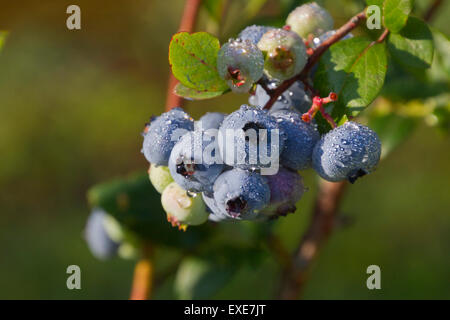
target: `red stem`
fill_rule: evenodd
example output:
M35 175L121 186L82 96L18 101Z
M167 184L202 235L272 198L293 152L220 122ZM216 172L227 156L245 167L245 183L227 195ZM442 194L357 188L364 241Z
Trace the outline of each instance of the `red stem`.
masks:
M179 32L193 32L197 18L199 9L201 4L201 0L186 0L183 14L178 31ZM166 102L166 111L167 111L175 107L182 107L184 100L182 97L177 96L174 92L175 87L178 83L178 80L170 73L168 84L168 88Z

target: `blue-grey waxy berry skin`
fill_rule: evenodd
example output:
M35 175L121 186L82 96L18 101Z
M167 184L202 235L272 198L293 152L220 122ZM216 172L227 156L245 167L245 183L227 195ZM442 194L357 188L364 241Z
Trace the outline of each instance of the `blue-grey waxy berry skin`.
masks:
M305 191L303 179L298 172L281 167L280 168L276 175L270 175L266 176L269 186L271 195L270 200L270 204L262 211L270 218L274 218L287 215L289 213L294 213L296 210L296 204L302 197Z
M280 164L293 170L302 170L310 168L312 163L312 154L315 146L320 139L320 135L315 124L310 124L303 121L299 113L282 110L272 113L272 116L276 118L279 126L285 134L286 138L280 158Z
M206 208L207 210L210 214L208 218L208 220L215 222L229 221L233 219L227 215L225 215L219 207L218 207L213 195L211 194L209 195L205 193L202 193L202 197L205 204L206 204Z
M223 121L226 115L225 113L215 112L208 112L202 116L199 120L197 125L202 127L200 128L204 131L211 129L219 129L219 128Z
M298 112L302 114L308 111L312 104L312 100L310 96L305 92L304 85L299 81L297 81L287 90L283 93L273 105L268 113L271 113L282 110L286 110ZM268 102L270 97L266 92L261 85L257 85L255 92L256 93L249 98L249 104L256 106L263 107Z
M221 174L217 179L213 187L215 200L218 208L222 214L228 217L240 220L254 220L262 217L261 211L270 203L270 190L266 177L254 172L235 168Z
M212 187L216 179L223 170L224 166L221 162L220 156L209 158L209 154L205 154L205 149L212 141L204 138L209 134L201 131L191 131L182 136L180 140L176 144L172 150L169 160L169 168L171 175L176 183L182 188L188 191L195 192L212 192ZM211 151L215 154L215 149Z
M108 234L105 228L105 218L107 215L107 213L100 209L94 209L88 218L84 232L85 239L87 243L90 250L95 257L102 260L110 258L116 255L120 244L112 240Z
M194 121L189 115L180 108L175 108L162 114L154 119L150 124L147 130L144 134L143 151L144 155L149 162L158 166L160 165L167 166L172 149L180 137L185 133L194 129Z
M280 153L283 148L285 138L282 131L279 128L275 118L270 115L267 111L259 108L246 105L242 105L239 110L233 112L225 118L219 130L219 148L224 163L230 166L251 170L269 167L274 164L269 161L278 161ZM264 159L263 154L270 156L270 160ZM249 139L245 134L249 136L253 134L253 139ZM256 142L254 138L258 138ZM232 150L234 146L234 153Z
M252 25L250 26L249 26L244 29L239 33L238 38L242 39L243 41L248 40L254 44L256 45L264 34L268 31L274 29L273 27L266 26Z
M348 180L352 183L358 178L373 171L378 163L381 155L381 143L376 133L366 126L353 122L346 122L346 123L334 129L321 138L315 147L313 153L313 168L323 179L334 182Z

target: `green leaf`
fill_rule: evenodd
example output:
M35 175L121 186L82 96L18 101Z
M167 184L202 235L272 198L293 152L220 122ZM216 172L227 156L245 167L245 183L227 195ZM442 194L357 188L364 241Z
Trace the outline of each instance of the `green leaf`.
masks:
M388 40L388 48L394 59L398 61L398 63L407 68L418 69L423 69L427 68L431 65L433 58L433 43L432 34L426 23L415 17L409 17L406 26L397 34L390 34Z
M384 26L390 30L391 32L396 33L400 31L406 24L410 13L412 9L412 5L411 0L384 0L383 10L384 14L383 19Z
M223 92L221 91L200 91L195 89L189 88L180 83L178 83L175 88L174 90L175 94L182 97L186 99L197 100L201 100L213 98L217 97L223 94L229 90Z
M398 146L408 138L415 128L418 120L410 117L405 117L392 113L381 115L372 115L369 121L369 127L375 131L380 138L382 145L382 153L381 157L384 158L394 150Z
M175 280L175 290L179 299L209 299L229 281L236 271L236 265L219 263L210 260L194 257L188 257L183 260L178 269Z
M385 46L382 42L373 44L371 40L359 37L355 37L347 40L341 41L333 45L322 57L316 74L314 82L322 96L327 96L330 92L334 92L338 94L338 100L326 109L332 112L331 113L337 123L344 115L355 116L373 101L377 96L383 86L387 68L387 60Z
M218 39L212 35L205 32L190 34L185 32L181 32L174 35L170 43L169 50L169 60L174 76L185 86L199 91L222 92L226 91L228 87L225 81L219 75L216 68L216 61L218 52L220 49L220 44Z
M130 231L145 239L157 244L188 248L193 247L202 242L203 242L208 232L207 226L203 225L198 227L189 227L186 232L179 231L178 229L174 228L167 222L166 215L161 205L160 194L154 189L149 180L147 173L140 173L97 185L92 188L88 191L88 198L89 204L93 207L98 207L103 209L114 217L123 226Z
M450 81L450 40L446 35L435 29L432 30L434 42L435 50L433 63L431 68L429 71L429 77L433 80L438 80L443 81L449 83Z

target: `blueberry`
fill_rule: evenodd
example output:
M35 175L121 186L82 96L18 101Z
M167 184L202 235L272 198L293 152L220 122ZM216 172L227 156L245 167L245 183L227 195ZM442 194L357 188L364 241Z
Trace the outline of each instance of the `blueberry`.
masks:
M219 129L219 128L223 121L226 115L226 114L218 112L208 112L205 114L199 119L198 124L204 132L205 131L211 129Z
M149 174L149 178L152 184L156 190L160 193L162 193L165 188L169 184L174 181L171 175L168 167L164 166L156 166L152 164L151 164L148 172Z
M285 23L290 26L292 31L296 32L301 38L307 39L310 34L316 37L327 31L332 29L334 24L333 18L331 16L328 11L321 7L317 3L313 2L311 3L303 4L292 11L289 15Z
M215 222L219 222L223 221L232 220L231 218L222 212L219 207L218 207L213 195L209 195L205 193L202 193L202 197L205 204L207 210L210 214L208 219L211 221Z
M266 178L257 173L235 168L221 174L217 179L214 185L214 198L218 208L224 216L242 220L252 220L260 218L260 211L268 205L270 200L270 190Z
M167 166L171 151L178 139L186 132L194 129L194 122L192 118L180 108L175 108L162 114L151 122L144 133L143 152L147 160L151 163L157 165Z
M281 111L275 112L271 115L276 118L279 126L284 133L286 138L280 158L280 164L294 170L303 170L311 167L313 148L320 139L320 135L315 125L304 122L299 113L286 111Z
M267 32L275 28L267 26L252 25L247 27L239 33L238 38L239 38L243 41L248 40L254 44L257 45L263 35Z
M270 190L271 197L269 206L263 210L264 214L271 218L287 215L289 213L294 213L296 210L296 204L304 194L305 190L302 177L297 172L281 167L277 174L266 176Z
M278 81L283 81L292 77L301 72L307 61L306 47L302 39L294 32L283 29L273 29L264 34L258 44L258 48L265 54L264 68L264 72L270 79L274 79Z
M249 91L255 82L256 82L263 76L264 59L263 55L256 45L249 41L244 41L240 39L230 39L229 42L223 45L218 54L217 61L217 69L220 76L227 81L228 86L236 93L245 93Z
M96 258L104 260L105 259L110 258L116 255L120 244L119 242L114 241L108 233L106 228L107 218L109 215L104 211L100 209L94 209L88 218L85 229L84 234L87 243L92 253Z
M378 163L380 158L381 150L381 143L376 133L369 128L360 124L353 122L346 122L346 123L334 129L321 138L315 147L313 153L313 167L320 176L326 180L335 182L347 179L352 183L358 178L373 171Z
M169 160L169 170L175 182L184 189L193 192L200 192L204 191L211 192L213 183L224 168L220 155L215 153L218 147L215 141L216 137L210 136L209 133L200 131L193 131L187 133L181 137L172 150ZM207 153L206 148L210 148L212 154Z
M202 199L202 197L196 194L192 195L180 187L176 182L173 182L166 187L161 196L161 201L163 208L166 212L168 221L175 227L177 227L181 230L186 230L186 227L190 225L194 226L202 224L207 221L209 213L207 212L205 204Z
M279 156L284 144L284 137L281 132L275 119L264 110L246 105L242 105L240 109L232 113L225 118L219 130L219 147L222 158L225 164L245 169L258 169L271 167L275 162L278 163Z

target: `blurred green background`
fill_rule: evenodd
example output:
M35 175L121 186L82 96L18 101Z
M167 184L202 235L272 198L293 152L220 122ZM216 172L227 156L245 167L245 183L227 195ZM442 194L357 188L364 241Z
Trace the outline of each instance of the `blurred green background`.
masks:
M169 70L167 50L171 35L176 32L183 5L183 0L157 1L114 1L0 2L0 29L11 31L0 57L0 299L128 299L135 262L117 258L106 262L95 260L81 236L89 210L85 195L88 188L96 183L146 168L148 164L140 153L142 139L140 133L148 118L163 111ZM335 298L339 299L450 298L450 142L448 136L421 124L409 139L381 163L377 171L349 188L341 210L353 223L335 233L316 262L304 295L308 299ZM280 270L269 252L260 264L241 268L233 279L212 298L252 299L271 298ZM275 229L288 249L294 249L308 222L316 187L316 175L307 171L304 178L310 190L299 204L298 212L276 222ZM247 100L246 96L228 95L220 99L188 103L186 109L197 119L205 110L230 112ZM224 39L249 22L237 12L231 12L228 25L220 30L206 20L206 11L201 11L198 29L219 32ZM354 12L355 1L327 1L339 25ZM82 12L82 31L68 31L65 25L68 4L79 4ZM366 287L366 267L372 264L380 265L382 273L382 290L369 291ZM68 290L66 268L72 264L81 266L82 290ZM433 24L449 35L448 19L450 3L445 3ZM157 289L155 298L174 298L172 276ZM161 248L156 256L156 269L161 270L174 254ZM262 9L262 15L274 14L278 7L276 1L270 1ZM426 7L427 1L417 1L418 9Z

